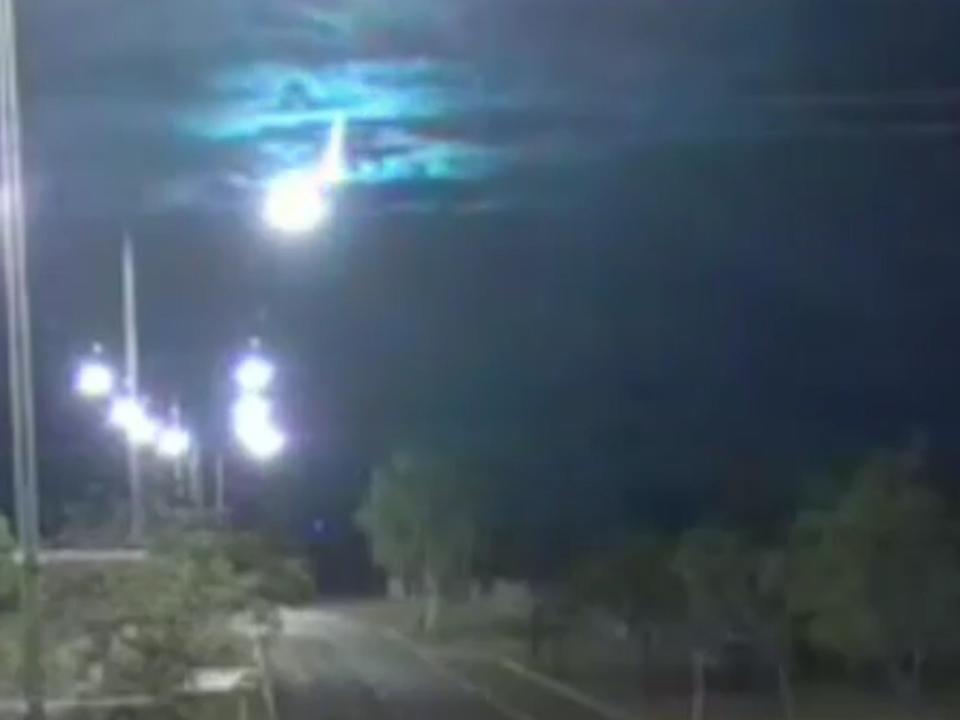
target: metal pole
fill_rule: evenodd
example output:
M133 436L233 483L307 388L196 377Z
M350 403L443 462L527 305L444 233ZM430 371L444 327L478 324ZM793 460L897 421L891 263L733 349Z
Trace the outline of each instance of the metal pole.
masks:
M0 0L0 157L3 184L1 221L8 324L8 345L13 467L18 532L23 556L22 564L20 605L23 618L23 691L29 720L41 720L44 716L44 679L41 659L42 637L39 579L39 526L30 310L27 277L26 236L24 210L22 152L14 6L13 0Z
M139 360L135 262L133 242L129 233L125 232L123 238L122 255L123 321L126 377L127 389L131 396L139 400ZM144 541L145 521L140 456L137 444L128 437L127 448L127 472L129 489L130 515L129 542L134 545L141 545Z
M188 495L193 508L198 515L202 515L204 508L204 497L201 464L201 456L199 447L194 447L190 450L187 462L188 486Z
M183 498L188 500L192 500L192 494L191 489L185 482L185 472L189 458L189 453L185 456L181 455L174 458L173 463L173 473L175 488L175 493L178 499ZM181 427L181 416L179 402L174 402L171 413L173 422L176 427Z
M215 459L215 465L214 469L215 477L215 511L217 520L222 523L225 519L225 460L223 454L218 454Z

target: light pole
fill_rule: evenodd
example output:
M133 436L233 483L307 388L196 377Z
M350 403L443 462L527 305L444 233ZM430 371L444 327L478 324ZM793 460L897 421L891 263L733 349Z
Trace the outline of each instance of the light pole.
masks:
M124 342L125 370L127 390L133 398L139 398L139 350L138 335L135 258L132 238L126 231L123 236L122 251L122 295ZM128 434L127 447L127 473L129 489L130 515L129 542L134 545L141 545L144 540L145 518L143 503L143 495L140 450L133 437Z
M139 359L139 339L136 264L134 241L128 232L123 233L121 248L121 301L124 365L122 375L121 391L130 404L140 404ZM133 545L141 545L144 541L145 528L140 445L135 432L127 432L126 462L130 512L128 535L128 542ZM81 396L94 400L108 398L116 385L116 375L111 367L102 359L100 346L96 344L93 355L80 366L74 387Z
M23 617L23 689L28 720L40 720L44 718L41 619L39 584L39 540L36 446L32 365L31 325L27 275L26 238L23 185L22 152L14 0L0 0L0 145L0 169L2 173L2 218L0 222L3 245L5 288L7 302L9 373L12 438L13 473L18 531L22 554L20 607Z
M225 523L226 501L225 457L222 453L215 456L214 467L214 501L215 517L220 524Z
M258 463L268 463L279 457L288 446L287 436L275 421L272 401L270 394L277 372L276 366L262 351L259 339L253 338L250 343L249 349L239 360L232 370L232 379L236 394L230 408L231 429L236 446L249 458ZM226 451L221 451L214 458L214 505L215 515L221 523L225 522L227 510L226 490L227 456Z

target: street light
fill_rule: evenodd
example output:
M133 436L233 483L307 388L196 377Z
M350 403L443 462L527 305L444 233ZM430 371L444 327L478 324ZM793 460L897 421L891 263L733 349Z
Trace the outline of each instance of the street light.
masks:
M23 626L21 675L27 720L41 720L45 714L39 550L40 546L39 507L33 367L32 328L28 284L20 92L19 86L16 5L13 0L0 0L0 156L0 178L3 188L0 198L0 244L2 248L7 321L8 357L8 385L10 412L12 474L18 536L22 552L22 578L18 597Z
M157 437L156 444L157 453L161 458L172 460L178 460L186 456L192 446L192 439L189 433L183 428L176 425L162 427Z
M246 452L256 460L269 461L277 457L285 448L287 444L287 437L271 423L265 423L260 425L244 428L242 432L237 432L237 438Z
M275 365L260 354L253 353L243 358L237 366L234 372L234 380L244 393L261 393L266 391L271 384L276 373Z
M100 359L95 358L84 361L79 368L75 377L74 386L77 393L86 399L100 400L110 396L116 385L116 374L112 367Z
M160 424L148 414L143 404L138 400L130 396L124 396L115 399L111 405L108 415L108 424L124 432L130 444L137 447L149 445L156 441L160 431Z
M254 394L242 394L234 403L232 409L232 417L234 430L238 435L243 434L249 429L271 424L272 408L269 400L260 395Z
M242 448L257 460L271 460L282 452L287 443L285 435L277 427L272 417L272 407L270 401L258 394L243 394L234 403L232 410L233 433Z

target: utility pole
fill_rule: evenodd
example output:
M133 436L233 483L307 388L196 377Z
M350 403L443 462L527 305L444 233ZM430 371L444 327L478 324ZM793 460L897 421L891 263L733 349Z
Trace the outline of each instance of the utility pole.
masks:
M122 291L125 367L127 389L131 397L139 402L139 357L136 286L136 274L133 241L129 233L125 232L123 237L122 256ZM138 547L144 543L145 521L140 453L136 443L132 438L128 437L127 444L127 472L129 489L130 515L129 542Z
M17 60L17 42L14 0L0 0L0 174L2 178L0 233L3 244L5 291L7 309L10 409L12 436L13 475L18 534L22 552L20 605L23 622L23 652L22 665L23 691L28 720L44 720L44 682L41 653L42 635L39 583L39 525L31 328L27 268L25 215L23 185L21 120Z

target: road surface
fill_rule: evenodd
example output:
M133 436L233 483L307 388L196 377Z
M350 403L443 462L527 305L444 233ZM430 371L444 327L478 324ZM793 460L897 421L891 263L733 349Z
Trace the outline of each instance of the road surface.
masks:
M285 612L283 634L273 641L269 659L275 686L279 720L518 720L611 720L596 712L488 661L425 653L403 640L333 614L312 610Z

